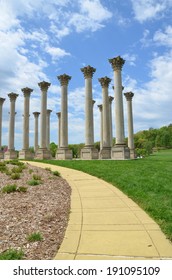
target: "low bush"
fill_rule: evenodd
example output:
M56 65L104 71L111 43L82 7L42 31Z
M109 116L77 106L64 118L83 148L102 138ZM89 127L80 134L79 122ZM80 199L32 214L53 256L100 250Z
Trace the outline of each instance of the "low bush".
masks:
M35 232L27 236L27 240L30 242L42 241L43 239L43 238L40 232Z
M32 179L33 180L28 181L27 184L31 186L39 185L40 183L40 181Z
M20 174L18 173L12 173L11 175L11 179L16 180L20 179Z
M37 174L33 174L32 176L33 180L41 180L41 176Z
M2 192L4 193L8 193L15 192L17 189L17 185L13 184L15 185L7 185L2 188Z
M21 186L17 188L17 191L20 192L26 192L27 191L27 187Z
M57 171L53 171L52 174L56 176L60 176L60 173Z
M23 258L24 254L24 253L21 249L19 250L13 249L11 248L9 249L4 252L0 253L0 260L21 260Z

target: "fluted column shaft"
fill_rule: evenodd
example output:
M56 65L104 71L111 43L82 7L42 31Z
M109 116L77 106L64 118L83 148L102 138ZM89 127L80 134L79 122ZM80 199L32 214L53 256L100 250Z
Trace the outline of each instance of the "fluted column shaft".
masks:
M2 107L5 100L4 98L0 98L0 149L1 151L2 141Z
M110 96L109 97L109 117L110 131L110 145L112 148L113 144L113 135L112 120L112 102L114 99L114 97Z
M47 132L46 130L47 143L46 144L48 150L50 147L50 115L52 111L53 110L47 110L46 126Z
M102 106L103 108L102 104L100 105L98 105L98 106L100 113L100 151L102 149L103 145L103 113Z
M14 93L9 93L8 95L10 99L10 112L9 129L9 137L8 146L8 150L12 150L16 149L14 147L14 138L15 122L15 103L16 99L18 96L18 94Z
M96 69L88 65L87 67L81 68L82 73L83 72L85 80L85 146L88 147L93 147L94 143L94 136L93 117L93 111L92 92L92 79L93 75L96 70Z
M41 110L40 127L40 148L42 149L46 149L46 131L46 119L47 103L47 93L48 89L51 84L47 82L44 81L39 83L38 84L41 90Z
M122 86L122 79L121 74L122 66L124 65L125 61L119 56L117 57L112 59L108 59L111 64L114 71L115 92L115 120L116 138L116 144L123 144L125 143L124 128L124 120L123 105Z
M37 151L39 146L38 145L38 120L40 113L38 112L33 112L33 113L35 120L35 126L34 141L34 151L36 152Z
M60 148L61 144L60 145L60 140L61 136L60 138L61 128L61 112L57 112L59 113L56 113L58 118L58 148Z
M23 149L25 150L29 149L29 118L30 114L29 116L30 104L30 95L33 90L29 88L25 87L27 88L23 88L22 91L24 95L24 107L23 124Z
M107 77L102 77L104 78L100 78L99 81L102 87L103 106L103 147L110 147L110 131L109 114L109 105L108 92L108 88L109 84L111 81L111 79Z
M61 121L60 130L61 128L60 135L60 147L63 148L67 148L68 146L68 100L67 96L68 90L68 84L71 79L71 77L65 74L64 74L57 77L60 82L61 86Z
M132 151L134 148L134 136L133 125L133 121L132 104L132 99L134 95L134 93L130 92L124 93L125 96L127 101L127 108L128 124L128 146Z

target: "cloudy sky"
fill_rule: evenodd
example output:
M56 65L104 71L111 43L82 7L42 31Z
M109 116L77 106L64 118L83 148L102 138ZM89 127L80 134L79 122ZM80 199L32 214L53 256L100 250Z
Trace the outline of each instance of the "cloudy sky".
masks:
M101 86L97 79L106 76L112 78L109 90L109 95L114 95L112 88L113 84L113 72L108 60L119 55L126 60L122 73L124 92L131 91L135 93L133 100L134 128L135 132L152 127L157 128L172 123L172 0L72 0L14 0L0 0L0 97L6 98L3 107L3 126L2 145L8 144L9 102L8 93L13 92L20 94L16 101L16 123L15 146L18 150L22 148L22 130L23 96L20 88L29 87L34 90L31 96L30 121L30 145L33 146L34 132L34 126L33 111L40 111L40 90L37 83L44 80L51 83L48 93L48 109L54 110L51 114L51 141L57 142L57 129L58 125L56 112L60 111L60 86L57 76L65 73L73 77L68 85L69 126L69 143L77 143L84 142L84 78L80 68L89 65L95 67L96 71L93 77L93 97L96 102L94 108L95 141L100 140L100 114L97 105L102 103ZM126 102L124 98L125 132L127 137ZM114 134L115 136L115 127L113 123Z

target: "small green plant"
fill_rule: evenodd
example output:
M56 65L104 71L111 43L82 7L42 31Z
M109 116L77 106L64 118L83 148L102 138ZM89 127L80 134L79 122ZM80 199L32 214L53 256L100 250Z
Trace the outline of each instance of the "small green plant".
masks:
M60 176L60 173L57 171L53 171L52 174L56 176Z
M21 186L17 188L17 191L20 192L27 192L27 187Z
M47 167L46 166L45 170L51 172L51 168Z
M8 177L9 176L13 173L8 169L5 171L5 173Z
M1 173L5 173L7 169L6 165L0 165L0 171Z
M33 174L32 177L34 180L41 180L41 176L37 174Z
M11 170L12 173L22 173L23 169L23 167L21 166L17 166L19 167L13 167Z
M18 173L12 173L11 175L11 179L16 180L20 179L20 174Z
M43 240L43 238L40 232L35 232L27 236L27 240L30 242L34 242Z
M8 185L3 187L2 190L3 193L8 193L15 192L17 189L17 185L13 184L15 185Z
M39 185L40 183L40 181L32 179L33 180L28 181L27 184L31 186Z
M24 254L24 253L21 249L19 250L13 249L11 248L9 249L4 252L0 253L0 260L21 260L23 258Z
M33 173L33 169L29 169L29 174L32 174Z

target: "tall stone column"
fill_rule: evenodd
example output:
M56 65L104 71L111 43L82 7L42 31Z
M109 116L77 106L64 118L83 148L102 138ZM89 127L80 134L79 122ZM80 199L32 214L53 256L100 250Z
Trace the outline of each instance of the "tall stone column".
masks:
M22 159L31 159L33 156L31 152L29 150L29 121L30 99L30 94L31 94L33 90L27 87L20 90L24 93L24 107L23 124L23 147L21 151L19 153L19 158Z
M133 159L135 158L135 154L134 139L133 121L132 102L132 99L134 95L134 93L132 92L127 92L123 94L125 95L127 102L127 108L128 124L128 146L130 150L130 158Z
M61 112L57 112L56 114L58 118L58 148L60 148L60 138L61 124Z
M61 86L61 115L60 134L60 148L57 149L56 155L56 159L64 159L62 160L68 159L72 159L72 149L71 151L68 147L68 100L67 96L68 90L68 84L71 79L71 76L64 74L57 77L60 82Z
M103 107L101 103L99 106L98 104L98 106L100 113L100 150L102 150L103 144L103 109L102 111Z
M81 148L81 159L87 159L85 160L92 159L98 159L98 150L94 148L94 136L93 117L93 110L92 91L92 80L93 74L97 70L89 65L81 69L82 73L83 72L85 80L85 146L82 150Z
M33 112L33 113L35 120L35 125L34 140L34 148L35 154L39 148L38 141L38 120L40 113L41 112Z
M39 83L38 84L41 90L41 103L40 128L40 147L37 151L35 157L35 158L42 159L50 159L51 157L50 151L47 149L47 145L46 140L47 140L46 135L46 124L47 106L47 93L48 89L51 84L47 82L44 81Z
M130 157L130 152L128 147L127 147L125 143L124 130L124 119L123 106L122 85L122 79L121 74L122 68L125 62L125 60L119 56L108 60L112 66L114 72L115 92L115 121L116 139L116 143L114 147L112 149L112 159L122 160L123 159L129 159Z
M114 99L114 97L110 96L109 97L109 117L110 131L110 145L112 148L113 144L113 134L112 119L112 102Z
M8 147L8 151L5 152L4 157L6 159L16 159L17 157L17 152L15 150L14 143L15 125L15 105L16 99L18 96L18 94L11 92L13 93L9 93L8 96L10 100L10 111L9 128L9 134Z
M100 78L99 81L101 85L102 89L103 108L103 143L102 148L100 151L100 159L107 159L111 158L111 154L110 139L110 132L109 113L109 107L108 88L111 81L111 79L106 76L107 77Z
M3 159L4 158L4 154L2 150L1 151L2 141L1 143L2 139L2 107L5 100L4 98L0 98L0 159Z
M46 123L46 130L47 128L46 135L47 139L46 140L46 144L48 151L50 148L50 115L52 111L53 110L49 110L48 108L47 112Z

